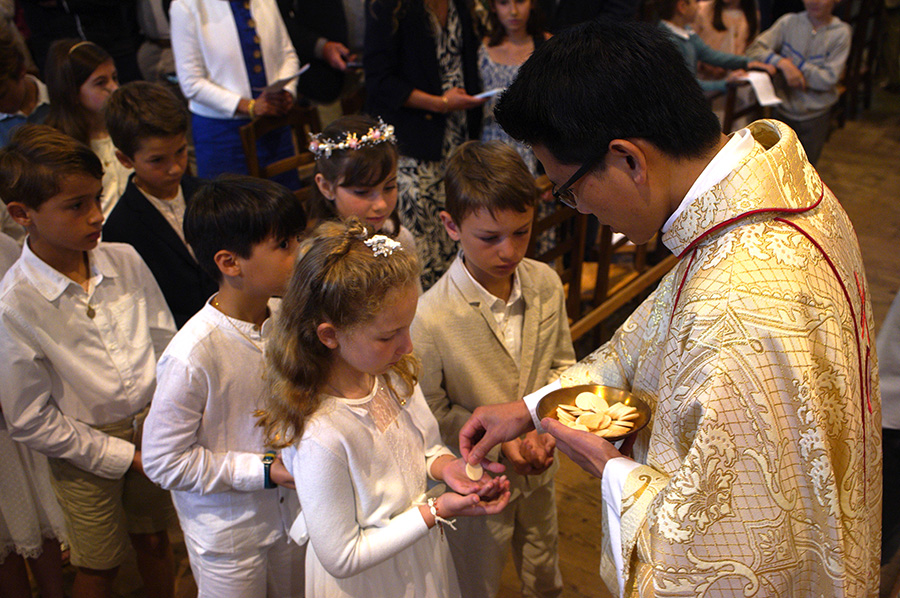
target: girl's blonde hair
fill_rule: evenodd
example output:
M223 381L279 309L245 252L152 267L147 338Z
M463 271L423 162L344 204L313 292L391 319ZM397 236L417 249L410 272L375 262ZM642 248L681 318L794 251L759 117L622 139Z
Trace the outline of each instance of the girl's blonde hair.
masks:
M363 242L372 235L368 228L354 218L344 222L326 221L319 225L301 246L297 263L282 302L282 308L266 351L267 407L259 414L259 425L264 428L267 444L279 448L291 445L302 437L305 425L321 404L320 391L327 379L333 352L318 339L317 326L326 321L342 330L367 323L388 306L385 300L391 290L415 284L420 273L417 257L399 248L387 255L378 255ZM397 390L402 394L411 393L417 381L418 363L410 354L390 368L405 387Z
M45 80L51 105L45 123L86 144L90 143L90 130L91 116L80 100L80 88L100 65L112 60L112 56L97 44L73 38L57 40L50 46L45 69Z

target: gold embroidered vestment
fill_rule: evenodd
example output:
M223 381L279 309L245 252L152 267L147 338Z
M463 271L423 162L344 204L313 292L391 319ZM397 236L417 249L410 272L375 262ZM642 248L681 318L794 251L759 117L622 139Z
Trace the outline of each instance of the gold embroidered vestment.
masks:
M873 597L878 595L881 504L881 448L880 405L871 311L857 238L848 217L806 159L793 131L776 121L760 121L750 126L756 146L731 174L684 209L662 240L682 260L607 343L562 375L563 385L598 383L630 389L654 409L651 424L638 435L633 455L641 465L629 474L622 497L621 546L611 547L605 534L600 573L615 595L619 592L610 550L623 551L626 596L672 596Z

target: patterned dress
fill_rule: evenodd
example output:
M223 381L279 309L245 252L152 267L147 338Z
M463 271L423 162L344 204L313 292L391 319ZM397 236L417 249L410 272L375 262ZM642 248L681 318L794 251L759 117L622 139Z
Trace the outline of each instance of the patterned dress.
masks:
M443 275L455 257L457 249L456 244L446 233L438 215L445 207L445 197L442 179L446 160L456 147L465 142L467 137L466 111L454 111L447 115L442 148L442 160L435 162L416 159L401 155L398 163L399 214L402 224L412 232L416 239L422 266L422 285L426 290ZM442 28L434 13L428 12L433 32L443 91L464 86L462 62L462 25L453 1L448 3L447 26Z
M499 99L499 94L491 98L484 106L484 117L481 141L486 142L496 140L503 141L513 146L523 159L532 174L537 176L539 163L528 145L514 141L499 125L494 118L494 109ZM478 50L478 63L483 89L488 90L508 87L514 79L521 65L510 65L498 63L492 60L486 47L483 43ZM549 250L555 245L557 236L555 227L543 233L535 242L536 252L540 254ZM536 210L538 218L546 217L557 209L556 200L544 201L539 200ZM535 36L535 49L542 40L540 36Z
M807 160L794 132L778 121L758 121L749 127L757 144L729 176L685 207L661 240L681 261L608 343L562 375L563 386L591 382L628 388L652 407L653 420L637 437L633 457L641 464L626 477L621 506L621 544L612 546L605 532L600 574L615 594L619 594L618 576L624 577L627 596L874 597L878 595L881 506L881 448L880 399L871 310L857 237L845 212ZM616 571L613 551L621 553L624 570ZM604 512L604 531L615 530Z
M485 142L495 140L503 141L513 145L528 166L533 175L537 175L537 160L529 147L512 139L499 125L494 118L494 109L499 99L499 94L489 99L484 106L484 116L481 140ZM513 65L497 63L491 59L487 48L483 43L478 50L478 65L483 89L490 90L497 88L506 88L512 83L521 65Z

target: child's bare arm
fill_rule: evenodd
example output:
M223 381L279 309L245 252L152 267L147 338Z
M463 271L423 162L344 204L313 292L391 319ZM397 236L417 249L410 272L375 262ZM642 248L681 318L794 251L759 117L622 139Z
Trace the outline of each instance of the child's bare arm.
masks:
M788 85L794 88L806 89L806 80L801 70L796 67L790 59L786 58L781 58L777 64L778 69L782 72Z

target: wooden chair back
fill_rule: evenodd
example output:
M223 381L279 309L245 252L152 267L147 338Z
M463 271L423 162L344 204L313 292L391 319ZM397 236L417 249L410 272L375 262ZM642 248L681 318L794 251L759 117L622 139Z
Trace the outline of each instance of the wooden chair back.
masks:
M845 22L850 24L853 29L850 48L844 73L838 86L839 100L833 111L839 126L843 126L846 120L856 118L861 98L866 109L870 107L874 83L875 63L879 54L884 24L882 16L884 0L845 0L835 11L836 16Z
M311 179L315 161L314 155L307 150L308 134L321 132L321 125L316 107L302 106L295 104L286 115L279 117L264 116L255 119L240 128L240 133L249 175L263 178L270 178L292 170L297 170L302 181ZM260 164L257 152L257 141L267 133L287 126L292 129L295 154L267 165Z
M574 321L580 317L581 307L581 283L586 244L588 216L561 204L556 204L554 209L544 217L538 216L538 210L535 210L535 219L533 224L530 244L526 256L550 264L556 270L567 289L566 296L566 307L569 320ZM545 232L551 230L556 231L556 243L544 251L538 251L536 240ZM537 179L539 191L542 196L553 186L545 175Z

